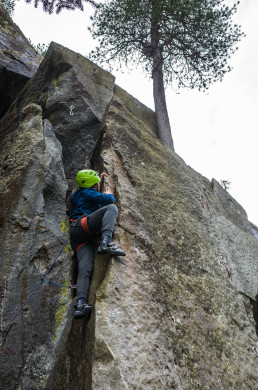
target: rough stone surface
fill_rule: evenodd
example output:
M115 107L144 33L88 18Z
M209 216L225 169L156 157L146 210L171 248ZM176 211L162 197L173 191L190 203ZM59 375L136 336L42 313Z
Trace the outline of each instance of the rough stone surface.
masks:
M67 186L62 163L62 148L55 136L51 125L46 119L43 123L41 107L31 103L22 110L20 122L16 129L7 136L1 144L0 163L1 191L1 206L4 211L1 216L1 238L0 242L1 262L1 328L11 319L14 313L30 294L50 265L56 253L57 248L64 244L66 233L61 229L66 217L66 209L65 205ZM43 388L54 360L56 351L62 347L62 338L64 325L69 326L70 320L66 315L71 300L70 291L64 291L59 294L43 285L9 329L1 349L1 365L0 372L2 389L28 388L32 389ZM58 266L52 272L52 278L64 281L70 281L70 269L69 254L64 251L58 259Z
M18 93L35 73L38 67L42 57L29 42L16 24L11 19L7 11L0 4L0 118L3 116Z
M37 73L20 93L0 123L0 200L1 206L0 227L1 275L1 329L5 326L19 307L31 293L68 237L68 222L66 212L67 193L73 189L75 172L88 163L101 135L109 105L113 95L114 78L111 74L100 69L81 56L53 43L48 52ZM72 298L70 289L62 289L44 284L32 299L26 309L12 325L5 336L4 345L1 350L0 374L4 388L38 389L45 388L47 381L54 387L66 388L68 382L83 387L86 380L85 359L73 352L75 344L73 334L83 333L85 328L79 323L73 326L70 335ZM51 281L67 285L74 281L74 263L68 249L62 253L51 274ZM60 374L65 368L62 355L67 362L66 348L71 366L64 375ZM78 337L78 350L84 345Z
M105 279L97 293L95 308L96 312L95 341L92 375L93 389L258 389L256 372L257 358L253 348L258 344L253 311L257 313L258 269L258 244L244 210L215 180L210 182L185 164L177 155L165 149L146 126L125 109L123 96L116 89L107 120L107 126L100 152L104 165L111 177L110 183L115 190L120 211L116 239L127 252L125 260L112 259ZM229 278L221 254L225 259L232 274Z
M68 178L73 178L77 171L79 166L81 169L85 164L89 164L92 152L96 146L105 122L105 118L113 94L114 82L114 76L98 67L82 56L66 49L55 43L51 43L49 49L36 74L28 83L25 90L20 94L18 99L14 103L8 113L7 118L4 118L5 124L10 122L10 115L14 115L18 117L22 106L32 103L38 104L42 107L44 119L48 119L52 124L56 135L63 147L63 158L65 173Z
M2 337L0 351L0 373L1 389L98 390L193 390L197 389L258 390L257 358L258 352L257 334L258 320L258 254L257 227L249 223L245 211L215 180L211 182L188 166L178 155L165 148L156 137L155 117L152 111L114 84L114 77L78 54L53 43L37 72L17 97L0 123L0 194L1 330L37 285L68 237L67 200L75 185L74 174L84 166L108 172L107 184L113 188L119 210L114 240L128 253L126 257L116 259L96 255L89 302L94 306L90 319L72 320L73 290L43 284ZM50 281L65 284L75 283L76 263L67 246L48 275ZM224 259L230 271L229 278Z

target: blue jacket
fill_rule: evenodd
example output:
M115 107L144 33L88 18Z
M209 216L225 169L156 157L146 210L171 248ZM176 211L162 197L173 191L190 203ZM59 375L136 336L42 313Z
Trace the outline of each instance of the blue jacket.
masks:
M114 203L114 196L111 194L105 194L101 193L94 189L95 188L89 187L91 188L80 188L72 194L70 199L72 212L70 216L71 219L76 219L83 215L88 215L99 209L102 205L106 205Z

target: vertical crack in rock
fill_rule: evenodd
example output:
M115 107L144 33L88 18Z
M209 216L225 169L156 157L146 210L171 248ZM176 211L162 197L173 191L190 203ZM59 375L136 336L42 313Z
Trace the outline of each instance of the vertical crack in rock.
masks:
M252 301L253 311L253 315L255 323L255 327L257 336L258 336L258 293L256 296L256 299ZM257 351L257 357L258 355L258 349Z
M92 390L92 361L96 352L95 327L97 314L95 310L95 303L96 295L106 276L110 265L110 261L107 256L95 254L94 265L94 270L89 293L89 301L93 306L93 311L90 317L85 318L81 320L77 320L73 319L72 326L66 344L65 349L57 360L48 381L48 388L53 389L58 388L62 389L69 388L75 388L79 390ZM101 136L95 149L92 153L91 162L92 167L99 171L103 171L103 163L100 155L100 151L102 140ZM76 269L74 273L74 281L76 281ZM73 266L76 268L76 264Z

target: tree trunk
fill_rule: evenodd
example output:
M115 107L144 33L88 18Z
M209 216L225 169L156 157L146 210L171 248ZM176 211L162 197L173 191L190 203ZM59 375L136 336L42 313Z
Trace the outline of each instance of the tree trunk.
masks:
M162 50L159 46L158 29L154 27L152 29L152 44L153 52L152 56L153 60L153 68L152 72L153 82L153 93L155 109L155 113L157 122L158 132L158 136L161 142L166 146L170 148L174 151L174 146L171 132L171 128L169 120L166 102L165 93L163 74L163 61Z

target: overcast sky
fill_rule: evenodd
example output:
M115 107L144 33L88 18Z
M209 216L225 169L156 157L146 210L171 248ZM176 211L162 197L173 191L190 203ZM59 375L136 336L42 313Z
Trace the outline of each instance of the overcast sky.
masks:
M257 70L258 52L258 0L241 0L235 20L240 24L247 35L239 45L239 49L228 63L235 68L225 76L224 81L213 85L207 93L186 90L177 94L169 87L166 92L168 108L176 152L184 159L186 163L209 179L226 180L231 182L229 193L244 207L251 222L258 225L258 207L257 203L258 189L256 168L257 164L257 140L258 74ZM35 44L55 41L87 57L95 44L86 28L90 24L89 17L92 12L91 6L85 6L85 12L62 11L61 15L50 15L43 13L41 4L37 10L32 4L26 4L24 0L19 0L15 8L14 20L19 26L25 35ZM112 72L116 77L116 83L149 107L153 109L152 82L145 77L140 68L130 73ZM233 4L235 0L227 0L228 4Z

